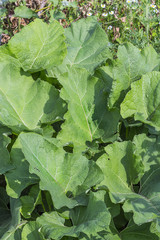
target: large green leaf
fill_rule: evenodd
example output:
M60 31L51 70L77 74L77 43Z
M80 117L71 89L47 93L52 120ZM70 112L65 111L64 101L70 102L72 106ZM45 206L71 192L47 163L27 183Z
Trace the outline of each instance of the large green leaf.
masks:
M144 74L148 72L150 72L156 69L158 70L159 60L158 55L152 46L148 46L141 51L130 43L126 43L125 45L119 46L117 55L118 59L113 63L112 71L109 75L113 78L112 89L109 99L109 106L112 108L118 100L120 104L123 99L125 95L125 92L128 91L129 87L130 87L131 83L137 80Z
M71 211L71 218L73 223L76 227L76 231L79 232L83 232L82 236L86 235L91 238L93 236L102 231L109 231L109 226L111 219L110 213L109 212L103 200L105 193L106 192L99 192L101 191L94 193L90 193L89 200L87 207L77 207Z
M95 72L94 76L101 80L104 83L105 87L105 91L108 96L111 92L113 79L112 76L112 68L109 64L108 66L103 66L97 69Z
M36 223L37 222L31 221L27 223L24 227L22 231L22 235L21 240L43 240L45 239L42 234L38 231L38 227Z
M7 214L8 217L6 219L6 214L4 217L3 215L4 221L3 223L0 227L0 234L1 240L13 240L15 239L20 240L20 232L19 228L24 224L19 220L21 220L20 215L20 208L21 206L20 201L21 200L17 199L10 198L10 214ZM2 217L2 215L0 216Z
M159 240L160 235L157 233L159 232L155 233L153 232L154 228L153 224L148 223L140 226L136 225L133 221L130 221L128 225L125 229L121 231L120 236L122 240Z
M18 228L13 228L9 230L10 231L6 233L1 239L2 240L16 240L14 239L18 240L22 240L21 237L22 228L25 223L20 224L22 223L20 223L17 227Z
M54 212L49 213L45 213L37 219L38 226L39 224L40 226L40 231L45 237L46 238L52 238L58 240L62 238L64 236L71 236L76 237L75 228L75 226L68 227L64 225L65 223L65 219L61 217L58 213L54 211Z
M134 140L134 145L130 142L117 142L113 144L109 145L105 148L106 153L102 157L98 159L97 163L103 171L104 175L104 181L100 184L107 187L109 191L111 198L113 202L121 202L125 201L123 208L125 212L133 212L133 218L136 224L141 224L156 220L159 228L160 206L159 202L160 194L160 165L158 161L159 157L159 140L146 138L144 133L142 136L138 137ZM134 192L133 184L136 184L141 177L140 190L139 188L138 194ZM143 162L144 167L141 166ZM143 176L143 171L145 172Z
M13 167L13 165L11 164L9 152L8 153L7 147L11 140L7 135L11 134L11 131L6 127L0 126L0 174L3 174L8 171L12 169Z
M100 167L102 170L104 174L104 179L102 183L100 184L106 186L109 190L111 198L114 202L119 202L123 201L131 195L135 193L132 192L132 186L133 184L138 182L141 175L142 167L141 162L137 161L134 156L133 153L133 147L132 142L128 141L129 142L125 141L126 142L116 142L107 146L105 149L105 154L100 157L97 161L97 163Z
M0 56L0 122L9 127L15 132L18 133L21 131L30 129L34 130L40 126L40 122L53 122L62 117L65 111L64 103L59 97L59 92L52 86L48 83L40 80L34 81L30 75L25 73L20 69L19 62L9 54L5 48L0 49L0 53L2 53Z
M15 15L13 16L23 18L28 18L29 19L33 17L37 17L37 15L32 9L25 6L18 6L20 7L16 7L14 11Z
M89 200L87 207L76 207L76 208L72 210L71 215L73 226L69 227L65 226L65 220L61 217L55 212L50 213L46 213L39 217L37 221L41 226L41 228L40 228L42 232L46 238L60 239L64 236L80 237L80 239L85 236L87 237L83 239L94 239L94 236L101 236L97 233L99 233L104 230L109 231L109 226L111 218L109 213L103 201L99 199L99 193L90 193Z
M92 214L91 215L91 210L89 214L88 213L86 218L85 217L86 211L85 209L80 207L75 208L75 212L73 209L71 216L72 220L72 223L75 219L75 223L83 221L84 225L83 226L84 228L81 234L80 235L80 239L84 240L88 240L88 236L89 237L91 237L89 239L97 240L120 240L118 231L117 231L111 218L115 217L112 214L110 220L106 221L106 225L100 229L100 224L97 224L97 227L93 225L93 221L92 223L87 223L89 217L91 221L90 215L94 220L94 217L96 222L97 218L96 220L96 213L98 217L99 215L99 210L103 210L102 209L100 206L98 209L98 202L102 204L102 203L105 204L104 207L105 210L107 206L107 209L108 211L111 206L111 205L107 200L106 202L107 195L105 190L101 190L94 193L94 197L96 197L97 203L97 210L92 210ZM88 204L87 206L87 211L88 209ZM84 220L86 220L87 217L87 221ZM90 228L87 227L89 226ZM77 217L78 215L78 219ZM92 228L93 226L93 230Z
M159 202L160 194L160 166L159 159L160 159L158 150L160 145L159 140L146 138L145 134L143 134L134 139L134 145L130 142L115 143L107 146L105 149L107 153L101 157L97 162L100 167L104 173L104 181L101 183L108 188L111 198L113 202L118 202L126 200L123 207L126 212L133 212L133 219L137 224L141 224L156 220L159 227L160 206ZM138 193L135 193L132 188L132 185L137 182L142 173L141 162L143 163L145 172L141 180L140 188Z
M142 122L154 127L159 131L160 129L160 72L153 72L145 75L139 80L131 84L131 89L126 96L122 104L121 105L121 114L123 118L131 117L134 116L134 119Z
M75 65L82 68L86 68L89 72L93 73L93 72L97 66L98 66L102 63L109 58L111 58L111 54L108 47L108 38L105 32L100 26L95 17L90 17L92 18L81 19L81 20L71 24L71 27L67 28L65 31L66 40L68 48L67 49L67 55L62 65L57 68L51 68L48 72L50 76L58 75L60 74L68 71L68 69L67 65L71 65L69 66Z
M160 184L159 172L157 172L152 176L154 177L150 177L150 183L146 182L141 189L140 193L133 196L133 195L129 197L127 201L124 203L123 208L125 212L133 212L133 218L135 223L139 225L145 223L154 221L156 223L158 231L160 231L160 220L159 222L160 216L160 212L159 201L160 193L159 182ZM147 183L148 185L148 192L146 192L147 188Z
M8 195L14 198L18 198L23 190L28 186L32 184L36 183L40 180L39 179L35 174L30 174L29 171L29 165L25 158L21 148L21 145L19 139L17 139L12 148L11 153L11 159L12 165L14 168L6 173L5 176L7 184L6 188L7 190Z
M137 159L142 159L143 164L144 166L144 170L145 172L141 180L139 192L138 191L139 195L137 198L135 196L134 198L127 201L124 205L125 212L126 211L132 211L134 215L133 216L134 221L138 224L140 224L152 221L152 220L156 219L157 222L160 230L160 224L159 220L160 216L160 205L159 201L160 195L160 151L159 153L160 145L160 138L150 138L145 135L146 134L142 134L140 135L139 135L134 138L135 150L134 152ZM140 198L138 197L143 196Z
M144 175L141 181L148 178L149 173L150 174L152 175L155 170L157 171L160 166L160 136L158 137L147 137L146 134L138 134L140 135L136 135L133 140L133 144L135 145L135 149L134 153L137 159L139 159L138 158L142 160L144 167Z
M7 205L9 204L9 197L8 197L4 188L0 188L0 239L2 236L8 228L8 227L10 223L11 218L10 213L10 211Z
M85 69L81 69L73 67L67 71L69 72L60 77L59 80L63 87L61 94L61 97L68 102L68 111L65 116L65 122L62 126L62 130L58 136L59 140L60 138L63 143L73 142L74 146L84 146L86 141L92 141L97 138L100 138L105 141L109 141L113 138L116 138L117 129L119 117L119 111L116 109L109 111L107 108L107 96L105 93L105 83L97 78L91 77L89 73Z
M31 214L35 208L36 205L41 204L42 200L41 199L41 190L39 189L39 185L37 184L35 185L33 185L30 190L28 194L29 195L22 196L20 197L21 205L22 205L21 210L21 214L22 214L24 218L30 218L31 216Z
M25 27L9 41L9 47L12 53L17 57L21 64L22 68L26 71L36 72L47 68L51 66L56 66L61 64L66 54L66 46L64 40L65 40L63 27L56 21L48 25L41 20L37 19Z
M77 201L72 198L68 198L66 195L67 193L75 196L79 186L83 185L83 182L86 185L85 181L88 175L91 166L94 165L95 170L96 172L98 168L99 173L95 180L91 179L90 183L94 185L95 184L102 180L100 171L98 167L92 161L88 161L86 157L82 156L81 153L75 153L71 154L65 152L56 139L48 139L41 136L37 134L31 133L21 133L20 138L22 145L22 149L27 160L30 164L30 171L37 174L40 178L40 187L42 190L46 190L50 191L55 207L58 208L65 206L72 208L78 204ZM85 190L92 186L92 185L87 184L87 188Z
M112 202L111 201L109 196L109 192L106 192L105 195L104 200L108 209L111 214L112 218L113 218L119 215L120 213L120 204L115 204Z

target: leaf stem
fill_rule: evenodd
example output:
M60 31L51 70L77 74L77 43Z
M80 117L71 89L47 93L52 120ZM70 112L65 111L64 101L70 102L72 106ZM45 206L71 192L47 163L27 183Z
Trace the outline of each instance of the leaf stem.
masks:
M50 5L46 7L44 7L35 11L35 12L39 12L43 10L47 9L53 6L53 4Z

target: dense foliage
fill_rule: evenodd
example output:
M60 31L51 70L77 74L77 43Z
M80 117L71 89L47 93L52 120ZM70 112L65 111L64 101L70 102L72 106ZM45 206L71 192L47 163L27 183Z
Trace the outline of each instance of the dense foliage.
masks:
M38 19L26 26L10 40L8 44L0 47L0 175L0 239L5 240L66 239L107 240L160 240L160 71L160 57L150 44L141 51L130 43L120 45L118 49L117 58L113 58L108 46L108 38L105 32L100 26L95 17L90 17L76 22L64 30L57 20L47 24Z

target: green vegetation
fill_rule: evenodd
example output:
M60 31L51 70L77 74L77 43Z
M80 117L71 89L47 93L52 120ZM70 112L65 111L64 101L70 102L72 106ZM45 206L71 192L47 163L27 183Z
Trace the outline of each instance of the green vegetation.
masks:
M10 36L10 40L0 46L0 240L139 240L160 240L160 95L160 59L158 45L155 40L158 35L152 38L154 32L158 34L159 28L153 28L152 22L156 26L158 20L153 21L152 12L155 8L147 2L144 6L138 7L139 2L130 3L126 1L121 8L121 15L124 10L129 11L136 6L144 21L144 25L138 19L133 23L134 27L139 24L138 37L138 42L134 42L136 35L128 35L124 29L133 20L129 14L124 22L114 16L118 5L112 6L110 2L104 3L96 1L90 3L93 8L79 14L78 7L85 7L85 2L67 2L49 1L43 8L35 9L28 8L25 2L9 2L1 9L4 13L2 20L3 41L6 30ZM17 24L13 30L11 18L8 13L14 10L14 19ZM115 39L114 27L119 26L119 35ZM139 34L143 25L143 35ZM107 8L110 14L105 16ZM142 8L146 11L144 16ZM134 29L131 24L130 31ZM95 14L99 16L89 16Z

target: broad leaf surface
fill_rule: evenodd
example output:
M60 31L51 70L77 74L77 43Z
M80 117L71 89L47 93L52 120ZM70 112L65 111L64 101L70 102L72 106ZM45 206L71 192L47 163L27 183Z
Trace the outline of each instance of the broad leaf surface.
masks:
M42 200L41 199L41 192L39 188L39 185L37 184L35 185L33 185L30 190L28 194L29 195L22 196L20 197L21 205L22 205L21 210L21 214L22 214L24 218L30 218L31 216L31 214L35 208L37 204L41 204Z
M108 95L110 94L112 87L113 80L112 75L112 67L110 66L103 66L99 68L98 68L95 73L94 76L101 80L104 83L105 87L105 91L107 94Z
M73 195L75 195L79 185L83 185L88 175L90 166L90 162L83 156L79 153L70 154L65 152L56 139L47 139L37 134L31 133L24 134L20 134L20 138L22 145L22 149L27 160L30 164L31 167L30 170L32 173L36 173L40 178L40 187L42 190L46 190L50 191L54 204L56 208L60 208L64 206L71 208L77 205L77 201L73 199L66 196L67 193L72 192ZM100 174L94 180L96 184L99 178L101 182L101 175ZM98 167L94 164L95 172ZM91 183L93 184L93 179Z
M87 207L76 207L76 208L72 210L71 215L73 226L69 227L65 226L64 223L64 219L59 216L56 212L48 213L43 214L42 216L38 218L37 222L41 225L41 230L42 232L45 236L47 238L49 237L55 239L60 239L64 236L80 237L86 236L86 239L92 239L92 237L97 236L97 233L105 229L108 230L109 225L111 219L110 214L107 209L104 202L100 200L96 193L90 193L89 200Z
M102 157L98 159L97 163L103 171L104 175L104 180L101 184L105 186L109 189L110 197L113 202L120 202L125 201L123 208L125 212L133 212L133 218L136 224L141 224L146 223L154 220L158 221L158 227L159 225L159 218L160 210L159 205L160 189L159 187L160 177L159 163L157 163L158 159L156 158L155 162L150 160L149 159L149 154L154 148L154 153L157 157L157 150L159 147L159 142L158 142L155 150L155 140L148 140L149 142L147 144L147 138L143 139L145 135L142 135L143 137L136 138L137 148L130 142L114 143L109 145L105 148L106 154L102 155ZM137 183L141 177L141 182L139 192L135 193L132 187L132 185ZM147 169L147 164L151 163L151 166L148 165L148 170L147 170L143 170L142 163ZM143 163L143 159L148 159L148 163ZM139 150L141 145L143 146L141 151ZM150 145L151 146L148 148L144 146ZM143 171L146 171L143 176ZM157 165L154 166L156 161Z
M133 194L134 197L134 193L132 191L132 184L137 183L141 174L142 168L141 163L134 158L133 153L133 149L132 142L128 141L124 142L116 142L107 146L105 149L105 154L100 157L97 161L97 163L102 170L104 175L104 179L102 183L100 184L106 186L109 190L111 194L111 199L115 202L120 202L124 200L129 196Z
M11 133L11 131L6 127L0 126L0 174L3 174L8 171L12 169L13 168L13 164L12 166L10 159L10 155L7 149L8 144L9 144L11 139L6 135L12 134Z
M101 218L100 222L97 222L97 224L93 225L97 220L96 215L97 213L97 216L101 216L105 215L104 212L106 209L106 207L108 211L110 206L109 205L107 201L106 203L106 191L99 191L93 194L97 201L98 202L94 203L92 202L92 208L93 206L92 210L90 205L89 207L90 201L87 206L87 212L83 207L78 207L74 209L76 210L72 210L71 215L72 220L76 225L80 222L82 226L78 228L82 229L81 228L83 227L83 230L79 238L83 240L92 239L97 240L95 239L104 240L120 240L118 232L115 227L114 229L113 227L113 223L111 221L111 217L110 219L108 215L108 221L106 218L106 225L104 222L104 226L103 228L101 224L103 224L102 219L104 218ZM102 210L102 203L104 203L104 211ZM86 215L85 215L87 213L87 218ZM113 217L113 215L110 216ZM94 204L95 204L95 208L94 205ZM83 225L82 224L83 221Z
M158 55L151 45L143 49L142 52L136 47L131 44L132 43L128 43L121 46L119 46L117 55L118 59L112 64L114 64L113 66L111 75L113 79L112 88L109 99L109 105L111 109L114 105L118 101L120 104L123 99L125 95L125 92L128 91L129 87L130 87L131 83L139 79L144 74L148 72L150 72L157 69L158 71L159 60Z
M20 7L16 7L14 11L15 15L15 17L26 18L31 19L29 18L36 17L37 17L37 14L31 9L25 6L18 6Z
M14 198L18 198L23 190L28 186L32 184L36 183L40 180L39 179L35 174L30 174L29 171L29 165L23 154L21 145L19 141L19 139L17 139L12 148L11 153L11 160L13 167L13 169L9 171L5 174L7 184L6 188L8 195Z
M28 71L35 72L45 69L51 66L56 66L61 64L66 54L66 46L64 40L65 39L64 35L64 31L61 25L56 21L49 25L45 23L40 19L36 19L35 21L31 23L21 30L21 32L15 35L9 42L9 47L11 51L18 59L21 64L24 71Z
M64 124L62 126L62 130L58 137L63 143L72 142L76 146L84 146L86 141L92 141L97 138L101 138L102 140L107 141L111 140L112 138L116 138L117 129L119 117L119 113L117 109L109 111L107 108L107 97L105 93L105 84L97 78L91 77L89 73L84 69L80 69L73 67L68 70L68 74L65 74L59 78L59 80L63 87L61 94L61 97L68 102L68 111L64 117L66 119ZM70 133L68 136L68 132Z
M159 240L158 231L157 234L153 232L153 228L151 224L150 223L144 224L140 226L136 225L133 221L130 221L127 227L122 231L121 230L120 236L122 240L140 240Z
M135 222L138 224L143 224L141 223L149 222L155 219L156 219L158 226L160 226L159 220L160 214L160 205L159 201L160 195L160 155L159 151L160 147L160 139L158 138L150 138L145 135L146 134L143 134L139 135L134 138L135 150L135 155L137 159L142 159L143 164L144 166L144 170L145 172L141 180L140 188L139 190L139 194L144 198L136 198L129 200L125 203L124 208L127 211L132 211L134 215L133 217Z
M109 58L112 58L111 54L108 47L108 38L104 31L97 22L96 18L92 17L91 18L81 19L81 20L71 24L71 27L67 28L66 28L65 32L67 47L67 55L62 65L57 68L55 68L48 70L49 75L52 76L61 74L68 71L68 69L67 65L73 66L74 65L79 66L77 67L85 68L91 73L102 63Z
M19 133L20 131L32 129L32 130L37 129L41 122L53 122L62 117L65 111L65 106L63 101L59 98L59 94L57 90L52 86L48 83L40 80L34 81L30 75L23 72L20 68L18 61L8 54L4 54L2 48L2 53L0 57L0 122L7 126L11 128L14 132Z
M131 89L126 96L122 104L121 105L121 114L123 118L131 117L134 116L134 119L142 122L154 127L159 131L160 129L160 73L158 72L153 72L145 75L139 80L131 84Z
M11 218L10 211L7 205L9 204L9 198L6 193L7 192L3 189L5 188L0 188L0 239L2 236L8 228L9 224L10 224Z
M37 223L40 225L40 229L41 233L46 237L44 238L51 238L59 240L60 239L64 236L69 236L76 237L75 228L74 226L68 227L68 228L64 225L65 221L65 219L59 216L60 215L56 212L52 212L50 213L45 213L37 219Z
M8 217L9 218L5 219L6 216L4 216L5 221L2 223L6 225L4 226L3 224L3 230L1 231L0 232L1 240L12 240L16 239L13 237L17 236L17 240L20 240L19 236L19 232L18 230L21 226L21 224L20 219L21 221L20 214L20 208L21 206L20 201L21 200L17 199L10 198L10 215L7 214ZM1 226L0 229L1 230ZM4 234L3 233L4 230Z
M45 239L42 234L38 231L38 227L36 223L37 222L31 221L26 224L25 225L22 231L22 233L21 240L43 240Z

